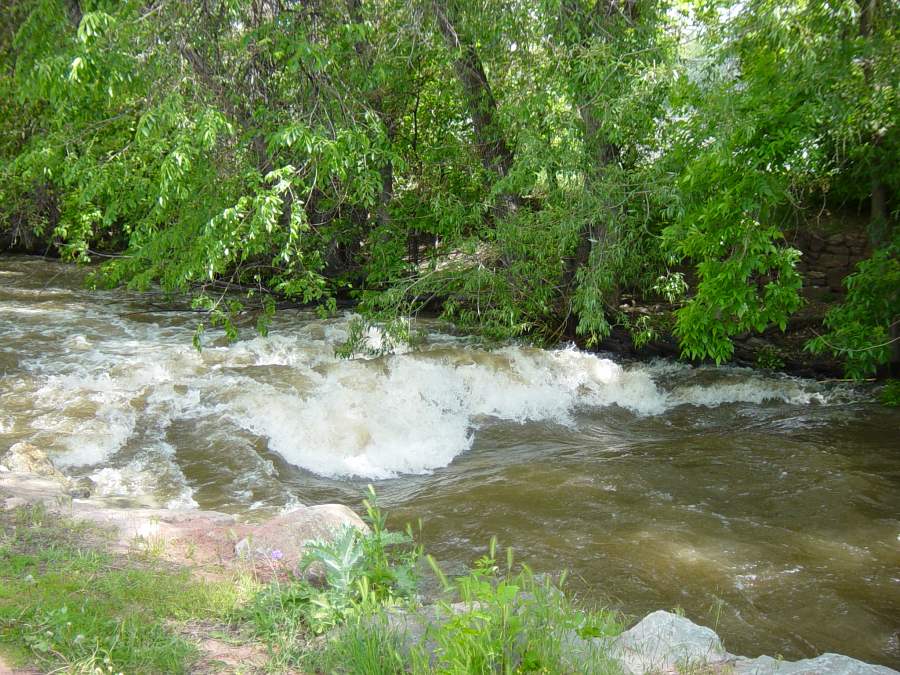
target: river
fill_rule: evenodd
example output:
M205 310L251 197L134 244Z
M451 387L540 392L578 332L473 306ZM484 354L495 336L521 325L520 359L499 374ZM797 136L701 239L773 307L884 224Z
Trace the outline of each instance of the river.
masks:
M416 349L375 358L337 359L333 348L347 336L348 316L322 320L311 313L285 309L275 317L269 338L251 336L230 346L211 332L200 354L190 344L199 317L191 312L169 311L157 295L84 290L84 270L38 259L0 257L0 452L19 440L42 446L66 474L92 477L100 494L132 503L215 509L262 517L295 504L338 501L357 506L367 483L373 483L397 525L423 518L423 541L449 571L460 570L483 553L492 534L540 573L569 570L571 590L635 616L656 609L681 608L690 619L715 627L731 651L752 656L767 652L793 659L833 651L898 668L900 656L900 412L872 403L851 388L731 368L695 368L673 362L629 363L568 348L542 350L512 345L489 350L426 321L427 339Z

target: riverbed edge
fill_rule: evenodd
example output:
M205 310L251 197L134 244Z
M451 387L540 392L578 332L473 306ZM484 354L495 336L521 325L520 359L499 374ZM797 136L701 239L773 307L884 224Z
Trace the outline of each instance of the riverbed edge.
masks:
M272 574L295 568L305 542L325 538L344 525L366 529L365 523L347 506L336 504L305 506L258 523L246 522L234 515L214 511L161 509L125 506L108 499L72 496L72 484L64 477L27 472L13 472L0 463L0 506L5 510L39 505L60 517L87 522L111 531L113 547L123 551L146 550L204 576L255 560L266 561ZM577 673L580 661L601 649L627 674L650 673L733 673L737 675L799 675L821 673L828 675L886 675L899 672L887 667L868 663L839 654L828 653L793 663L768 656L749 658L727 652L716 632L707 627L698 625L683 616L661 610L651 613L616 638L584 639L573 633L566 642L567 658ZM428 607L415 612L390 612L385 615L390 626L410 643L421 641L433 612Z

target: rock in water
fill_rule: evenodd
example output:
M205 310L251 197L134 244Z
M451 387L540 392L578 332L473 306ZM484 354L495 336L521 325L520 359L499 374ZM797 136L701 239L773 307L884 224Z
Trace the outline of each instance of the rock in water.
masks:
M6 453L0 459L0 463L12 472L31 474L65 481L65 476L55 467L45 452L36 446L26 442L19 442L10 447Z

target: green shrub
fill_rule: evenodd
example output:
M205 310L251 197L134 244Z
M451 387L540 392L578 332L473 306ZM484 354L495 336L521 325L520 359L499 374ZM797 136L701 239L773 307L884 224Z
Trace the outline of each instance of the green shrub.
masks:
M612 636L621 632L622 626L616 615L608 611L592 611L579 608L564 594L564 575L556 584L548 577L539 578L526 566L514 574L512 550L507 548L506 568L502 571L496 560L496 540L492 539L488 555L478 560L470 574L449 582L432 558L428 560L442 583L448 598L439 603L439 619L433 622L426 633L425 644L414 648L411 655L413 672L469 673L558 672L619 672L592 639Z
M879 399L885 406L894 407L900 407L900 380L895 379L891 379L884 385L879 394Z

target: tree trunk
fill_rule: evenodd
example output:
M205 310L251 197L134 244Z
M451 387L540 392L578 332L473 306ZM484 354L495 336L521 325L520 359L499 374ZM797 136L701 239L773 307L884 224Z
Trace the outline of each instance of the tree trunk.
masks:
M873 249L879 248L889 243L890 234L888 221L889 217L887 187L881 178L884 168L877 159L872 169L872 178L870 200L870 211L869 234L870 244ZM859 35L867 41L872 37L879 9L879 0L857 0L859 11ZM863 72L866 84L872 87L872 65L866 58L863 62ZM874 147L880 145L882 139L877 134L872 140Z
M472 121L478 151L484 167L503 178L508 175L513 163L514 156L506 141L497 117L497 105L480 58L473 44L460 35L454 4L455 0L435 0L432 4L440 32L449 51L455 55L453 64L455 73L462 88L468 113ZM501 195L495 215L503 218L518 209L521 199L509 191Z
M66 0L65 5L66 11L70 21L77 29L80 25L83 16L83 12L79 0Z
M622 20L633 22L638 18L635 0L607 0L599 2L590 10L578 0L567 0L563 5L564 35L572 35L568 28L575 26L580 39L573 46L588 47L592 39L613 40L616 32L611 23ZM582 140L585 152L585 189L594 190L607 171L620 161L621 149L604 137L596 111L595 92L585 92L579 89L574 96L581 121ZM563 286L573 292L578 270L587 265L595 246L606 248L615 245L615 234L609 227L609 223L620 215L619 209L610 204L601 220L584 223L579 234L575 252L565 265L562 278ZM618 307L619 288L612 288L603 299L608 307Z
M380 167L381 187L376 214L376 222L380 227L385 228L389 226L391 221L389 209L393 194L394 171L392 162L388 160ZM385 110L383 98L379 92L371 92L368 97L372 108L386 130L389 140L393 143L396 133L397 123ZM373 58L371 44L361 40L354 43L354 48L363 67L368 70L373 67ZM347 0L347 6L350 19L353 23L362 23L364 19L361 13L361 0Z

